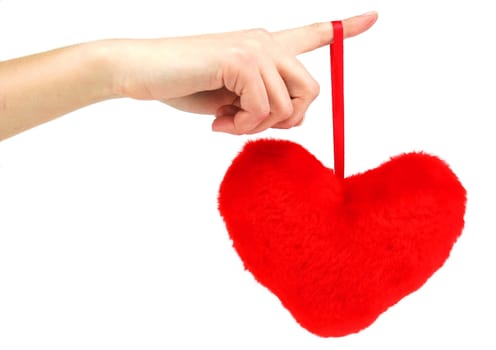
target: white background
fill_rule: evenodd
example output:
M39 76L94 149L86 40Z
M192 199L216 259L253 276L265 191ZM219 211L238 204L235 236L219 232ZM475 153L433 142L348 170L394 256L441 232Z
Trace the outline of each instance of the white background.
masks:
M248 137L235 137L210 132L212 117L184 114L159 103L117 100L91 106L0 143L0 349L182 349L207 348L252 349L495 349L495 204L494 135L496 63L493 5L488 1L351 1L309 0L296 2L262 1L96 1L0 0L0 60L11 58L87 40L116 37L162 37L260 27L276 30L322 21L339 19L377 9L381 18L369 32L345 42L346 138L347 175L375 167L397 153L420 149L438 155L449 163L468 191L466 226L447 263L421 289L384 313L373 325L357 334L341 338L322 339L300 328L278 301L246 272L234 251L216 207L217 190L223 174ZM271 136L293 140L303 145L328 166L332 166L332 153L328 53L326 47L300 57L321 85L321 94L311 107L304 126L288 131L270 131L249 138Z

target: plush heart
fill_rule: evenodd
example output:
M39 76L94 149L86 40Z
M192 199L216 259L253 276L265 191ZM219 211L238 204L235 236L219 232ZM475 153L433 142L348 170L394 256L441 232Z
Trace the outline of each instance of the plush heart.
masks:
M373 323L378 316L405 296L421 287L432 274L443 265L463 228L466 197L466 191L448 165L438 158L424 153L410 153L395 157L377 168L342 180L300 145L288 141L264 139L247 143L244 149L235 159L223 179L219 194L219 209L236 250L246 267L260 283L274 293L302 327L320 336L342 336L359 331Z

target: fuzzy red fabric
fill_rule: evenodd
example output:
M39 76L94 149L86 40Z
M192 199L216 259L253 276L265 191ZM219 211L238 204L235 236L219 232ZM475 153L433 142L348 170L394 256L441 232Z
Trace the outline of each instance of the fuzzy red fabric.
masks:
M260 283L274 293L302 327L319 336L342 336L359 331L373 323L378 316L405 296L421 287L432 274L443 265L463 228L466 197L466 191L446 163L436 157L423 153L402 154L374 169L341 180L300 145L288 141L264 139L248 142L229 168L221 184L219 195L219 207L235 249L247 268Z

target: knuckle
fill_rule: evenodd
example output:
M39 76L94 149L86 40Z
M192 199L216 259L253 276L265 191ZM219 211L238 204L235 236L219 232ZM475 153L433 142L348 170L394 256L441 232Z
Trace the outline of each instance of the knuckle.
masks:
M246 67L246 66L251 64L254 60L254 54L252 50L251 50L247 47L242 45L238 45L238 46L231 48L229 54L229 59L228 61L233 64L240 65Z
M289 129L293 126L290 121L285 121L277 124L277 128L282 129Z
M253 53L257 55L261 55L271 47L271 42L273 41L272 34L268 31L264 29L260 28L250 29L245 31L245 35L243 40L241 40L241 44L244 48Z
M278 113L281 119L283 120L291 118L292 114L293 116L294 109L292 104L290 103L286 103L279 108Z
M293 127L298 127L302 125L304 121L305 117L304 115L301 115L296 118L294 118L293 123Z
M312 79L308 86L308 93L312 100L314 100L320 93L320 86L318 82L313 79Z
M277 123L272 126L273 128L282 129L289 129L295 126L296 126L296 124L293 118L291 118Z
M250 29L246 31L247 35L253 38L263 39L267 39L271 37L271 33L265 29L263 28L253 28L255 29Z
M250 29L240 32L234 45L230 49L229 51L231 58L241 62L248 62L256 60L265 54L265 52L271 48L274 41L273 34L262 28L253 28L255 29Z
M288 128L296 127L301 125L302 124L304 119L304 115L297 115L295 116L294 116L288 120L287 120L286 124Z
M251 113L253 117L257 119L257 121L262 121L266 118L271 114L271 108L268 102L266 101L261 100L261 101L252 107Z
M261 122L265 120L269 115L270 113L270 109L269 107L261 106L257 109L256 114L254 117L257 122Z
M227 60L241 66L258 65L263 59L263 58L272 47L271 42L273 41L272 34L266 30L261 28L256 28L243 31L236 44L229 49Z

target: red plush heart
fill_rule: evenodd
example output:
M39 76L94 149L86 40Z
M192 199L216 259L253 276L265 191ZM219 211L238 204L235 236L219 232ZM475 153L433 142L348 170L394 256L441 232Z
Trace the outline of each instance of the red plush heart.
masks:
M463 228L466 197L466 192L456 176L441 159L422 153L410 153L395 157L375 169L343 179L339 178L304 148L292 142L277 140L259 140L248 143L229 168L220 187L219 208L235 248L245 265L258 281L274 293L302 326L311 332L321 336L343 336L360 330L370 325L382 313L405 296L421 287L432 274L443 265Z

